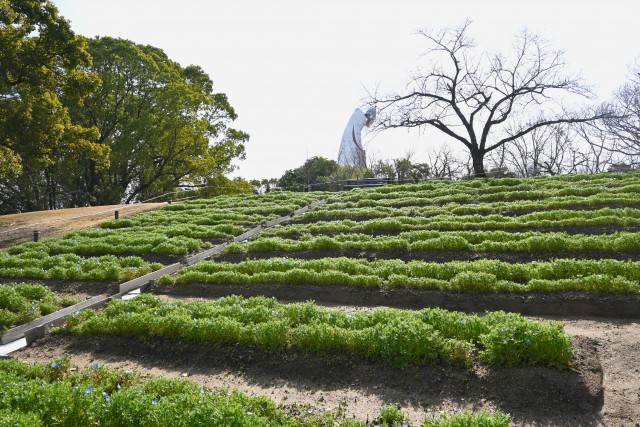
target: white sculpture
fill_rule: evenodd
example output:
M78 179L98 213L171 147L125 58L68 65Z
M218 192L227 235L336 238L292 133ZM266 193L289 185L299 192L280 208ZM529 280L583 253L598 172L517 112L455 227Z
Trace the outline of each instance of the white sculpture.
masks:
M374 121L376 114L376 108L374 105L364 113L358 108L353 113L345 129L343 134L338 157L338 164L344 166L349 166L357 168L366 168L366 154L361 141L361 132L364 126L369 127Z

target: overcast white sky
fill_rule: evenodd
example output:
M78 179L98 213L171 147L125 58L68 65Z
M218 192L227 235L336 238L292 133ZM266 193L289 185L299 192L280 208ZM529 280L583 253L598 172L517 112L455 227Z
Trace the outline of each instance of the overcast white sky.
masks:
M549 40L552 47L565 50L569 70L581 72L587 82L594 86L598 95L604 98L625 81L628 67L640 53L640 0L581 1L575 0L538 0L525 3L511 0L461 0L436 2L424 0L365 1L361 0L158 0L53 0L63 16L70 20L74 31L85 36L108 36L124 38L162 48L169 57L185 66L191 64L199 65L212 77L217 91L226 93L239 116L232 126L250 133L246 160L238 163L239 169L235 174L248 179L278 177L287 169L298 167L309 157L319 155L336 160L343 130L353 111L366 96L365 88L400 89L426 47L424 39L414 34L420 28L456 27L466 19L472 20L471 32L480 48L507 51L515 33L525 27ZM413 149L418 159L424 159L428 148L448 141L444 138L397 130L364 137L366 150L379 158L398 157Z

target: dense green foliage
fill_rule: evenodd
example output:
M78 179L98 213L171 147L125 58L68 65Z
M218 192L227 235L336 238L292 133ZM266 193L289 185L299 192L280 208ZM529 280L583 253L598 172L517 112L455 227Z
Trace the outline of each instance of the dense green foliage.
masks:
M201 196L251 191L250 183L240 180L228 180L223 174L233 170L232 160L244 157L244 145L250 137L229 125L238 117L225 94L214 91L213 81L200 67L193 65L184 67L173 61L159 48L108 37L90 39L78 38L50 0L0 0L0 212L25 211L117 203L148 199L171 192L181 187L212 188Z
M273 299L259 298L245 298L233 296L210 302L203 301L167 303L154 296L144 295L129 301L111 301L103 312L85 311L67 321L66 331L85 335L102 334L120 334L140 336L152 336L215 344L236 343L259 346L271 350L294 348L313 353L344 352L361 357L383 360L394 365L449 364L459 366L469 366L476 362L476 354L487 363L496 366L546 365L561 368L566 367L572 355L570 338L564 333L562 324L557 322L538 323L527 320L520 315L495 312L480 316L435 309L416 311L385 309L349 314L320 307L310 302L301 304L282 304Z
M405 416L395 407L384 407L373 425L332 412L315 415L301 406L298 411L284 411L267 397L251 397L239 392L226 389L210 390L184 379L144 378L135 372L111 369L99 362L79 371L72 367L68 358L52 359L48 364L27 364L12 360L0 360L0 426L50 426L73 427L89 425L115 426L203 426L238 427L242 426L271 427L369 427L376 425L391 427L402 427ZM466 412L450 417L446 415L425 420L424 427L451 427L460 425L478 427L508 427L509 417L500 413L493 415L482 413L475 415ZM452 424L451 420L461 420L476 424ZM289 412L298 412L295 416Z
M77 301L71 298L63 298L52 292L46 286L21 283L15 284L0 284L0 331L8 328L14 325L25 323L58 310L63 307L75 304Z
M66 192L71 192L69 171L78 166L82 159L91 159L99 170L108 164L109 148L97 145L95 128L72 122L69 108L82 102L95 85L97 80L85 70L91 62L85 43L74 34L68 22L58 14L57 9L50 0L0 0L0 212L53 208L70 194L61 194L60 187L65 186Z
M336 161L317 156L309 159L300 167L286 171L278 181L278 187L291 191L308 191L309 185L314 191L320 188L315 184L325 183L331 180L330 176L339 169Z
M158 378L146 379L130 371L112 370L98 363L79 372L72 368L68 359L57 359L46 365L29 365L11 360L0 360L0 426L57 426L72 427L93 425L108 426L218 426L237 427L241 426L272 427L323 427L328 426L365 427L365 423L351 419L338 421L334 414L312 415L303 410L299 416L293 417L277 407L273 401L265 397L250 397L240 392L223 389L210 391L188 380Z
M313 251L346 251L361 250L391 252L408 251L459 251L548 253L568 251L577 253L590 251L597 252L640 252L640 233L619 232L609 235L571 235L564 233L544 233L534 232L512 233L501 231L490 232L482 231L450 232L424 231L402 232L394 237L374 237L364 234L342 234L332 237L303 235L300 240L263 237L247 243L230 245L227 249L228 253L241 252L259 252L282 251L290 252Z
M159 48L137 44L127 40L103 37L87 40L88 51L93 59L90 71L100 78L100 85L89 94L82 105L72 111L74 120L88 127L96 127L99 131L98 143L111 147L110 167L99 171L91 161L86 162L76 184L90 203L111 204L124 200L145 199L172 191L180 184L205 184L231 169L231 160L244 157L244 145L249 135L227 126L238 117L224 93L214 93L212 80L200 67L192 65L184 67L173 61Z
M618 227L640 226L640 210L630 208L618 209L605 208L597 210L582 211L570 210L559 210L535 212L517 216L510 216L495 214L482 215L478 214L468 215L440 214L426 217L406 216L394 216L390 218L376 218L363 221L341 220L327 222L321 221L309 224L297 224L280 227L264 232L262 236L278 236L353 232L382 234L406 231L433 230L443 231L484 230L514 230L548 228L591 227L597 226Z
M163 265L156 263L148 263L137 257L116 257L111 255L89 258L84 258L70 253L52 256L45 251L39 250L27 250L15 255L0 253L0 277L30 279L75 280L107 281L124 280L129 280L159 269Z
M474 414L469 411L462 411L464 412L450 416L446 415L434 416L429 418L423 423L423 427L507 427L511 425L511 417L507 414L500 413L499 411L494 414L491 414L484 412Z
M381 260L371 261L341 257L312 260L300 260L284 258L272 258L264 260L251 260L238 263L202 262L180 271L176 277L164 276L159 284L177 284L200 283L241 285L262 284L345 286L376 288L395 288L434 289L461 292L543 292L576 291L600 293L640 293L640 263L611 260L559 260L521 264L508 263L495 260L484 260L469 262L431 263L420 261Z

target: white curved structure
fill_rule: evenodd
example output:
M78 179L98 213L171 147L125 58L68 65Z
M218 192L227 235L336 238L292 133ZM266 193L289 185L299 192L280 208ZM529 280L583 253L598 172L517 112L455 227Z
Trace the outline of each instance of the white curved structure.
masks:
M338 164L344 166L349 166L358 168L362 168L366 167L366 154L361 141L361 133L364 126L370 126L374 121L376 113L376 107L370 107L365 114L360 109L356 109L349 120L343 134L338 157Z

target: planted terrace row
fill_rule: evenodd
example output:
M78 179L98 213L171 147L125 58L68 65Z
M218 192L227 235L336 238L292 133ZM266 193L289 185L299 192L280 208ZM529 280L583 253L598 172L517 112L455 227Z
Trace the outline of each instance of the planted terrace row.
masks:
M619 227L636 228L640 226L640 209L615 209L605 208L600 210L588 211L565 210L545 211L535 212L515 217L495 214L489 215L438 215L426 217L404 216L395 216L388 218L378 218L361 221L346 220L322 221L311 223L286 225L267 230L261 234L270 237L277 236L297 236L305 234L329 234L346 233L389 234L407 231L432 230L445 231L482 230L516 230L531 229L586 228L593 227L597 231L611 227Z
M237 216L243 216L257 223L263 222L264 215L270 218L289 213L311 201L316 201L321 195L296 195L280 193L274 196L264 196L265 204L261 209L261 196L238 197L238 205L251 203L251 207L227 208L228 212L218 206L231 206L234 198L230 197L166 206L164 210L142 214L132 218L106 222L103 228L90 229L71 233L62 238L27 243L10 247L7 253L0 254L0 278L40 279L49 280L89 280L94 281L117 280L129 280L160 268L162 264L145 262L138 256L152 261L175 262L179 257L211 247L214 240L228 240L247 231L249 226L236 224ZM188 218L200 222L211 210L217 217L218 224L204 225L190 222ZM195 214L183 208L176 210L177 206L194 206ZM279 214L258 214L254 212L279 212ZM167 216L173 218L173 226L166 221ZM224 219L226 215L232 218L227 224ZM248 214L243 213L245 209L250 209L252 213ZM160 224L154 226L154 220Z
M396 197L386 199L374 200L361 197L358 193L347 196L330 198L324 209L329 210L365 207L400 207L417 206L440 205L452 203L467 203L511 201L543 200L568 197L615 196L622 198L636 198L640 190L640 184L632 184L624 187L609 189L598 186L589 186L558 190L542 190L538 189L524 190L517 190L511 189L501 192L489 194L461 193L451 193L445 188L438 192L427 191L415 193L408 193L405 197L402 193L392 194ZM346 201L351 198L354 201ZM362 197L367 194L363 192Z
M46 252L40 251L26 251L13 255L0 252L0 277L5 278L34 279L56 280L125 281L141 276L161 268L161 263L149 263L138 257L116 257L111 255L88 258L83 258L74 254L50 255Z
M159 286L198 284L225 285L258 285L262 284L340 286L375 289L386 288L397 288L462 292L560 292L575 291L591 293L622 293L637 294L640 290L640 263L611 260L557 260L550 262L536 262L524 264L514 264L493 260L484 260L467 262L432 263L420 261L380 260L372 261L342 257L313 260L300 260L284 258L274 258L263 260L253 260L236 263L204 261L180 271L176 276L164 276L159 282Z
M532 253L544 255L556 253L568 253L578 255L592 255L605 258L612 254L635 256L640 252L640 233L620 232L608 235L571 235L564 233L542 233L536 232L514 233L499 231L466 231L458 232L413 231L403 232L396 236L375 237L364 234L342 234L331 237L302 235L300 240L287 239L276 237L259 237L253 241L239 244L235 243L228 246L225 253L230 254L238 253L250 256L262 253L285 253L318 252L317 258L322 256L322 251L370 251L400 255L409 252L428 252L432 251L466 253Z
M431 181L415 184L407 184L400 186L386 186L363 190L352 191L347 195L340 197L341 201L348 202L354 201L394 199L415 196L433 195L437 197L451 195L472 195L479 196L513 192L548 191L559 191L561 195L568 195L576 191L575 195L587 195L584 193L614 192L633 192L632 187L640 185L640 174L636 173L620 174L611 174L585 175L569 175L553 177L518 178L488 179L479 179L460 181Z
M51 291L45 286L32 284L20 283L11 283L7 284L0 284L0 335L6 330L14 326L25 323L54 312L62 308L76 304L78 300L74 298L61 296Z
M420 311L381 309L353 314L322 308L312 303L294 304L282 304L273 299L229 297L210 302L163 302L153 295L143 295L133 300L110 302L101 313L90 310L79 313L68 320L65 327L66 332L87 336L108 334L150 337L214 344L239 344L259 347L271 351L279 351L292 348L311 353L339 352L400 366L411 365L440 364L468 367L481 362L493 367L537 365L550 366L563 369L569 365L573 352L570 338L563 332L563 324L556 322L533 322L519 315L500 312L488 312L483 316L471 315L437 309L427 309Z
M443 205L396 207L355 207L349 208L335 204L321 206L297 218L293 223L301 223L325 220L351 219L356 220L402 216L427 217L441 215L487 215L498 214L512 216L526 215L532 212L559 210L599 210L610 207L640 207L640 194L632 195L617 195L597 194L593 196L583 197L574 196L534 201L523 201L480 203L471 203L467 204L451 203Z
M79 371L72 366L68 358L60 358L45 364L27 364L12 360L0 360L0 426L45 426L52 425L70 427L89 425L120 426L142 425L147 426L209 426L302 427L369 427L364 421L344 417L340 414L328 412L320 415L315 415L306 410L288 411L281 409L268 397L250 397L242 393L225 389L209 390L191 381L183 379L146 378L131 371L114 370L98 363ZM508 415L464 412L453 416L441 415L424 420L423 427L452 427L456 425L480 425L488 427L508 427L512 419ZM378 420L385 425L401 425L405 417L397 410L391 407L382 409Z

